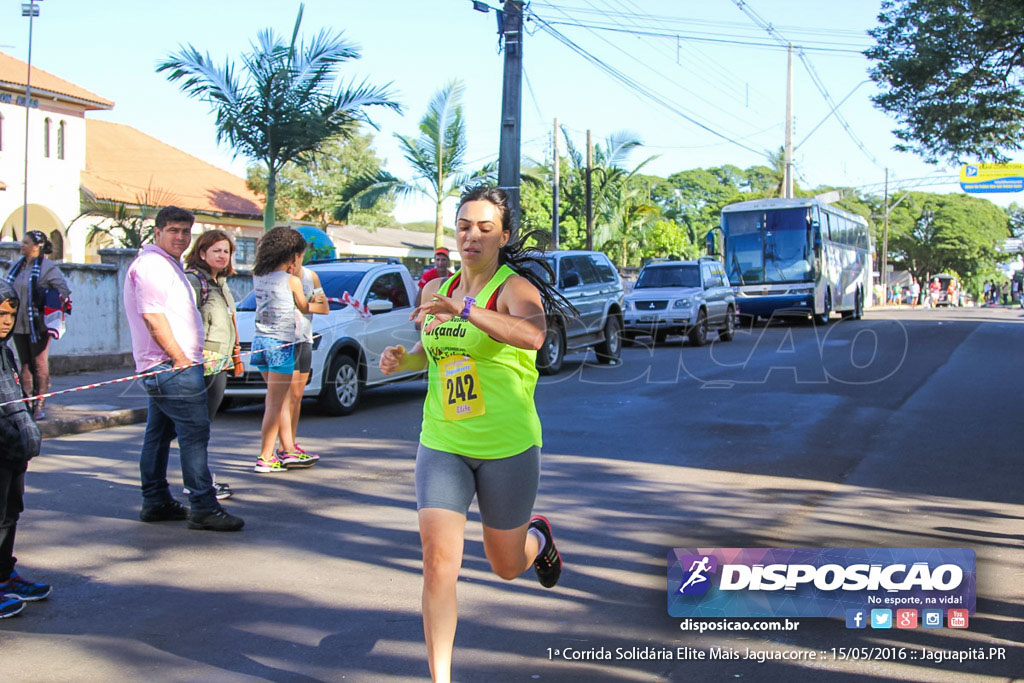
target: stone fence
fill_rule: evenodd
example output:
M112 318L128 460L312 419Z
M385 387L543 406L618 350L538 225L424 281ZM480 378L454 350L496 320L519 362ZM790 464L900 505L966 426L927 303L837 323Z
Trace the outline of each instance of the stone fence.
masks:
M101 264L58 263L72 293L73 312L66 319L67 333L59 340L50 342L50 358L51 372L58 374L132 366L130 333L122 302L123 285L127 270L138 252L128 249L100 249ZM229 279L229 287L238 301L252 290L251 274L244 270ZM6 241L0 243L0 267L5 274L10 266L20 256L20 243Z

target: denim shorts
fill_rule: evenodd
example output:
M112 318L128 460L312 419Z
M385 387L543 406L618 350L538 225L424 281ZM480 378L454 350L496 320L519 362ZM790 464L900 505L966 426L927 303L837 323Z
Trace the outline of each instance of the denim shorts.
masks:
M257 335L253 338L252 346L253 354L251 358L252 365L260 372L272 372L284 374L293 374L295 367L295 345L275 338Z

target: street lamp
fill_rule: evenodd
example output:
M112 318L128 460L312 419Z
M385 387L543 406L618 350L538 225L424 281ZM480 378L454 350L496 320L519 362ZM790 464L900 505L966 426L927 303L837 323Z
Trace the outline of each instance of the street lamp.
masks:
M24 174L23 183L24 187L23 202L23 229L22 238L27 232L28 190L29 129L29 113L31 106L31 64L33 19L39 16L39 7L37 3L43 0L32 0L21 5L22 17L29 17L28 68L26 83L25 108L25 141L24 164Z

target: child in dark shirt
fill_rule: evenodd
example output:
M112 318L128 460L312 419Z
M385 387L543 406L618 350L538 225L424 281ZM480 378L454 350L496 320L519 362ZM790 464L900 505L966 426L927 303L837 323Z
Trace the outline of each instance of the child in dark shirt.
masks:
M18 614L27 602L41 600L49 596L52 588L46 584L30 582L19 576L15 569L16 559L13 554L16 525L23 508L24 481L28 460L38 454L40 446L40 433L28 410L27 402L0 406L0 619ZM0 281L0 404L25 398L19 382L12 352L5 343L13 328L19 302L15 290L5 282Z

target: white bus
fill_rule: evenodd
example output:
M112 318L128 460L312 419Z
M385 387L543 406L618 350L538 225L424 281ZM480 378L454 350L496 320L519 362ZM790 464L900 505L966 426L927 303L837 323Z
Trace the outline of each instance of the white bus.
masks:
M864 307L871 304L873 248L868 223L862 218L812 198L750 200L729 205L722 209L723 261L730 282L736 294L737 313L747 316L811 316L820 324L827 324L832 312L841 312L843 317L862 318ZM708 238L709 251L714 243L714 230Z

